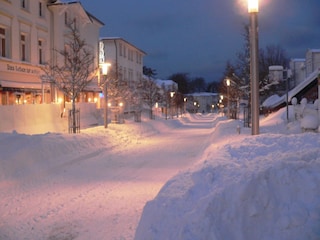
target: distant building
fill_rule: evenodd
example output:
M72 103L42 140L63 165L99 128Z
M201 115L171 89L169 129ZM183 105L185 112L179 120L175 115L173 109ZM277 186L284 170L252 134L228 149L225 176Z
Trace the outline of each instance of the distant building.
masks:
M306 54L305 58L297 58L291 59L289 68L290 67L292 74L292 79L294 83L294 87L295 86L299 84L305 80L311 74L316 71L317 71L320 66L320 49L308 49L306 53Z
M306 77L308 76L315 71L320 67L320 49L309 49L306 53Z
M288 97L288 102L290 102L292 98L296 97L299 102L304 98L306 98L308 102L313 102L319 98L318 93L318 78L320 74L320 49L309 49L306 53L306 58L297 58L291 59L289 67L290 72L288 88L288 96L284 95L280 96L270 96L262 105L270 110L276 110L280 108L285 106L287 100L285 99Z
M291 78L292 85L295 86L302 82L305 78L306 77L306 73L305 58L295 58L290 60L289 67L291 70L292 75Z
M93 64L93 69L98 67L98 53L99 33L100 29L104 24L84 9L79 1L68 2L64 1L55 1L41 0L37 1L31 0L13 1L5 0L0 2L0 105L58 102L59 98L63 98L63 95L52 85L40 76L43 74L41 68L46 62L55 61L62 61L57 58L57 53L52 49L63 50L67 41L66 30L66 22L70 20L75 20L82 38L91 49L96 60ZM97 96L99 90L98 81L92 83L77 101L87 101Z
M201 93L194 93L185 95L187 98L187 104L186 109L188 112L195 113L195 112L204 113L212 112L218 109L217 104L219 101L219 94L217 93L203 92L199 92Z

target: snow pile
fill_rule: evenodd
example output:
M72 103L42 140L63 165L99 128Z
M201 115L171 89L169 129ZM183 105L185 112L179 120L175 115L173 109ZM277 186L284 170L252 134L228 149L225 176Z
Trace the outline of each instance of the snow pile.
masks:
M206 149L202 162L193 168L174 177L165 185L154 200L147 203L145 207L135 236L135 240L152 239L166 239L201 240L210 239L214 240L231 239L243 240L250 239L320 239L320 149L320 139L318 133L294 134L262 134L258 136L251 136L241 137L234 136L235 122L221 122L213 134L213 144ZM277 120L280 127L279 118L272 118Z
M320 148L319 133L310 132L302 133L299 121L292 121L287 125L286 108L261 119L260 135L251 137L251 129L242 127L244 123L213 114L185 114L184 117L166 120L159 117L155 120L144 119L140 124L129 120L124 124L110 124L106 130L103 125L81 130L80 135L51 133L31 135L13 133L0 133L0 239L108 239L138 240L149 239L214 239L282 239L320 239ZM290 107L289 118L294 119L294 113ZM241 125L241 133L236 132Z
M276 106L284 100L284 97L283 96L281 97L275 94L276 95L272 95L265 100L262 104L263 107L269 107L271 108Z

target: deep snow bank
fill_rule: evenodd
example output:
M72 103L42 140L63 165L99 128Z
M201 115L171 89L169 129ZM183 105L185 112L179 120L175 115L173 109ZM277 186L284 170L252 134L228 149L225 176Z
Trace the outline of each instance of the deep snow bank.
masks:
M239 240L256 239L320 239L320 164L319 135L314 133L291 135L266 134L255 137L245 137L241 140L229 138L229 143L224 145L213 144L206 152L204 161L195 168L176 176L165 185L154 200L147 203L145 207L135 236L136 240L151 239L179 239L183 240L210 239L235 239Z

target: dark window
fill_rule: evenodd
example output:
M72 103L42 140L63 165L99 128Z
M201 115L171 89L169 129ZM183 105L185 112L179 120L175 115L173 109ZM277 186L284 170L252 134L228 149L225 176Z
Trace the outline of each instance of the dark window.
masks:
M0 52L1 57L6 57L6 41L5 30L4 28L0 28L0 44L1 44L0 48L1 54Z
M26 39L25 35L21 35L21 59L22 61L26 61Z
M43 3L39 2L39 16L42 17L43 16L42 9L42 4Z

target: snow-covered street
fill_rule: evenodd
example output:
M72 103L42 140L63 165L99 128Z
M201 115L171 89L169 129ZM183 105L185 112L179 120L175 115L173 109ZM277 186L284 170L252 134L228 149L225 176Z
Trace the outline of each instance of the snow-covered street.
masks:
M239 240L258 239L289 240L312 239L320 239L320 167L319 132L302 132L298 122L290 115L291 121L287 124L285 108L275 113L260 119L261 135L252 136L249 128L241 128L241 134L237 133L237 127L242 125L241 121L233 120L214 114L194 114L175 119L143 120L142 124L131 121L118 125L110 124L108 130L100 126L82 130L79 135L50 133L34 135L12 133L0 133L0 240L30 240L67 240L71 239L84 240L90 239L113 240L161 240L165 239L184 240Z
M1 167L0 172L0 239L92 239L93 235L95 239L133 239L135 231L141 215L142 210L146 202L154 198L165 182L179 171L187 168L196 162L203 151L207 147L209 136L212 131L214 115L184 123L176 120L161 121L151 121L139 123L129 123L121 125L109 125L108 129L99 127L83 130L80 135L55 134L51 133L40 135L21 135L16 133L8 134L4 133L0 134Z

